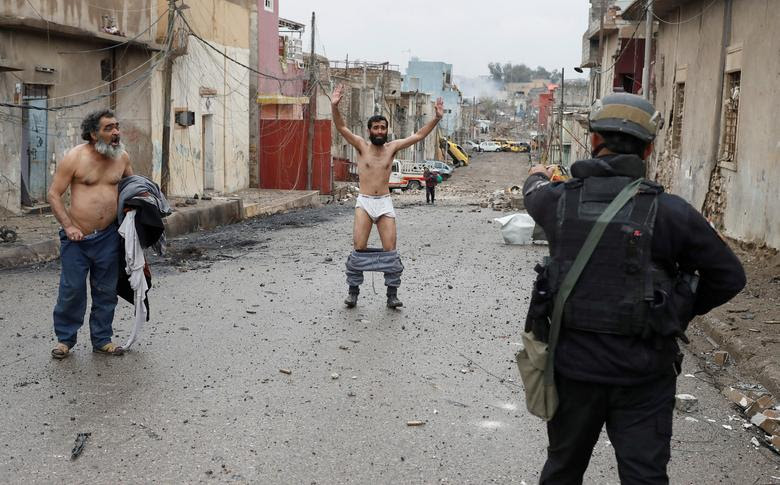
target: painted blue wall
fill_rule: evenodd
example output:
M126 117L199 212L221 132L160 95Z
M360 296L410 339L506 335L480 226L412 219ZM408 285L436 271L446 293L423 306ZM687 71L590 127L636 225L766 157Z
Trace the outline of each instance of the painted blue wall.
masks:
M413 91L418 88L420 92L430 94L433 100L439 97L443 98L445 105L447 111L439 125L448 136L452 135L459 127L460 119L460 107L461 97L458 91L452 89L452 64L434 61L421 61L417 59L411 59L408 64L402 87L403 91ZM412 82L413 77L419 79L419 86ZM450 79L450 84L445 84L448 74Z

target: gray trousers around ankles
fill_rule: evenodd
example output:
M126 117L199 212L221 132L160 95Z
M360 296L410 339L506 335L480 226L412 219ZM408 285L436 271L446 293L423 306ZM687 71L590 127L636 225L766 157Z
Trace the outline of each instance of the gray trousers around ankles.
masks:
M399 287L401 282L401 275L404 268L397 250L390 251L386 251L376 248L371 248L364 250L353 250L348 257L346 264L347 285L352 286L360 286L364 280L364 272L368 271L383 272L385 280L385 285L389 287Z

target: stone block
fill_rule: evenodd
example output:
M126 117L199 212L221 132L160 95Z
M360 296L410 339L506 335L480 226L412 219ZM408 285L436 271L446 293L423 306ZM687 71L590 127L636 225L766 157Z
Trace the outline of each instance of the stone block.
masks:
M721 366L725 366L729 359L729 353L725 351L714 351L713 354L713 361L716 365Z
M679 394L675 396L675 407L678 411L686 413L694 412L698 410L698 399L694 396L690 394Z
M722 392L727 399L744 409L748 408L749 406L753 404L754 400L749 398L742 392L734 388L728 387L729 388L724 388Z
M780 419L774 419L769 417L762 413L756 413L751 419L751 423L760 428L766 433L770 435L780 434Z
M750 418L759 412L767 410L776 404L776 401L772 395L766 394L757 399L757 400L746 409L746 414L748 418Z

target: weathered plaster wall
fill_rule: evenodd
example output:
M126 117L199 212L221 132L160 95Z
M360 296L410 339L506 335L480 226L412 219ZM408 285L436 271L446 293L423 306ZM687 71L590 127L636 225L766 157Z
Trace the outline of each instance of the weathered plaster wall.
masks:
M46 133L49 167L46 185L50 184L52 174L57 164L71 147L82 142L80 135L80 123L86 114L97 109L107 108L111 106L110 87L101 77L101 60L112 59L112 51L93 51L106 45L91 38L79 38L29 29L0 28L0 58L6 59L9 64L22 69L14 72L0 72L0 99L11 101L20 100L14 92L25 84L48 85L49 107L69 107L63 110L48 112L48 123ZM148 81L152 74L154 60L150 52L134 47L118 47L114 55L116 66L116 111L128 152L138 173L151 174L150 86ZM0 204L13 212L21 210L21 169L23 150L23 111L17 108L0 108ZM52 67L55 72L49 73L36 71L36 66ZM63 52L92 50L71 55ZM86 101L90 101L82 106L70 107Z
M698 20L678 25L660 24L658 32L655 69L657 97L654 104L663 113L666 125L656 141L657 152L650 172L671 191L687 199L694 207L701 209L710 190L708 210L727 235L740 239L767 243L774 247L780 247L780 194L776 186L780 177L780 126L777 114L780 110L780 37L768 34L780 28L780 13L772 5L772 0L744 0L733 3L730 40L723 41L725 1L721 0L705 10ZM720 64L724 44L730 47L742 46L740 103L737 137L737 161L735 167L718 163L721 132L720 113L722 109L721 84L725 75ZM677 157L671 150L673 96L675 83L685 81L685 96L680 153ZM667 15L664 20L675 22L697 16L709 2L695 1Z
M204 115L211 115L213 129L214 155L214 190L226 193L249 187L249 161L248 157L249 137L249 72L197 41L189 43L188 55L175 59L172 86L172 105L174 114L177 110L186 110L195 112L195 125L184 128L173 122L171 134L170 169L171 176L170 193L177 196L191 196L204 191ZM249 63L249 52L246 48L222 46L211 42L227 55L245 64ZM204 89L210 91L217 94L207 94Z

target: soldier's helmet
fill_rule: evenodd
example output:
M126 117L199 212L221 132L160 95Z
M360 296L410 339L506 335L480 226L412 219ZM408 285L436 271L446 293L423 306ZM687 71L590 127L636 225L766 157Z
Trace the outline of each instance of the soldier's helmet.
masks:
M591 108L589 119L590 130L597 133L606 132L618 132L628 134L648 143L654 139L658 130L662 127L663 120L661 115L650 102L637 95L626 93L614 93L597 100Z

